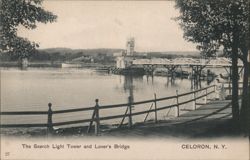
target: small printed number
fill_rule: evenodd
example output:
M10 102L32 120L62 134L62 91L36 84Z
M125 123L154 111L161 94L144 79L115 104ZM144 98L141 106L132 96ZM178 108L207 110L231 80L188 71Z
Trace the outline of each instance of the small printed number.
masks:
M9 156L10 154L10 152L5 152L5 156Z

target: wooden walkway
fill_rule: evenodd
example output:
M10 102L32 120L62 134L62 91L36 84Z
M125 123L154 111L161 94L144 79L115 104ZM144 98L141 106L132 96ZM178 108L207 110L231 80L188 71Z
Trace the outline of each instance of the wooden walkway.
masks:
M212 101L205 105L203 105L195 110L190 111L181 115L179 115L181 116L175 119L176 123L188 123L200 120L209 119L219 119L229 117L231 117L231 111L232 109L230 104L231 100L218 100L216 101Z
M190 136L194 137L197 135L201 135L216 127L232 117L231 110L232 110L231 101L229 100L215 100L217 101L212 101L207 104L201 106L195 110L191 110L183 114L176 118L173 118L168 120L160 121L156 124L152 122L153 123L141 124L135 124L134 128L130 129L116 130L112 130L108 133L104 133L104 135L119 136L176 136Z

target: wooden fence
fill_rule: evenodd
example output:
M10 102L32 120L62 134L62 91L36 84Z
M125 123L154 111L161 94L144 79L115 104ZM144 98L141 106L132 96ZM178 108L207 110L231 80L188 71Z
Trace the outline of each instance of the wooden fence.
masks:
M28 116L33 115L47 115L47 123L11 124L1 124L0 128L9 128L14 127L12 128L23 127L47 127L48 134L53 132L53 127L68 125L85 123L89 123L87 133L89 133L91 129L93 122L95 123L95 134L98 135L100 131L100 125L101 121L121 118L121 124L117 127L121 127L123 125L125 118L128 118L128 125L130 129L133 125L133 117L140 115L145 115L144 122L147 120L148 114L154 112L154 122L157 123L159 118L157 116L159 111L174 108L175 110L175 115L177 118L180 114L180 106L188 103L192 103L193 110L195 110L197 105L207 104L208 96L209 95L216 92L216 85L211 85L211 86L185 93L179 94L177 89L175 96L164 97L162 98L157 98L156 94L154 94L154 98L149 100L134 102L132 102L132 98L128 96L128 103L109 105L100 105L98 99L95 100L95 107L77 108L73 109L57 110L53 111L51 102L48 105L48 111L30 111L8 112L0 112L0 116L6 115L4 116L13 115L24 115ZM75 120L60 122L53 122L53 115L67 113L79 112L81 111L92 111L93 113L91 118L87 119L83 119ZM108 109L111 110L115 108L123 108L126 107L126 110L124 114L113 115L107 116L101 116L99 113L100 110ZM151 104L150 109L145 109L141 111L133 112L132 108L137 107L142 104ZM171 99L176 102L173 104L161 106L158 105L160 101L165 101ZM187 100L180 100L185 96L190 96L191 94L192 98ZM198 103L198 100L203 97L204 103Z

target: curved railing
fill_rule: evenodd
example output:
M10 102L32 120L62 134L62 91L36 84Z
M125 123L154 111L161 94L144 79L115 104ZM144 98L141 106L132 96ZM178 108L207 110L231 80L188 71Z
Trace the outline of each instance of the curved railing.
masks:
M76 108L72 109L56 110L52 111L52 104L49 103L49 111L30 111L8 112L0 112L0 116L15 115L28 115L26 116L35 115L47 115L47 123L39 123L17 124L1 124L0 126L1 128L22 127L47 127L49 132L53 131L53 127L65 125L69 125L83 123L90 123L87 132L90 132L91 127L93 122L95 122L95 133L98 134L100 130L100 122L102 121L115 119L122 118L122 120L119 126L122 126L125 118L128 117L128 124L130 128L133 124L132 117L135 116L146 114L146 117L144 118L144 122L146 121L149 113L154 112L154 121L157 122L157 113L162 110L173 108L175 108L175 114L177 118L180 114L180 106L188 103L193 102L192 105L193 109L196 109L196 105L202 105L196 101L204 97L205 102L203 104L207 103L207 99L208 95L216 92L216 85L212 85L207 87L189 92L180 94L176 90L176 95L167 97L159 98L156 97L156 94L154 94L154 99L146 100L144 101L132 102L132 98L128 96L128 103L117 104L111 105L100 105L97 98L95 103L96 103L94 107ZM86 111L92 111L92 117L87 119L72 120L68 121L60 122L53 122L53 115L68 113L79 112L84 112ZM117 108L126 108L126 112L123 114L112 115L106 116L100 116L99 110L111 110ZM150 103L151 105L149 109L134 112L133 108L138 107L142 104L147 104ZM160 106L158 102L167 100L174 100L176 103L172 104ZM192 98L190 99L181 100L183 96L187 96L192 94Z

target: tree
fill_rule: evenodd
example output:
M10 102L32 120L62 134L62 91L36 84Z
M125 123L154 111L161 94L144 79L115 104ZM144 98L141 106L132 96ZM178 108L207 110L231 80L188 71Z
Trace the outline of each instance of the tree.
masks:
M176 6L180 11L180 15L177 19L180 25L184 31L184 36L186 40L191 41L198 44L197 47L199 49L207 56L213 56L220 47L223 47L224 52L225 56L232 58L232 84L233 88L232 95L232 108L233 120L237 126L238 123L241 119L242 128L248 130L248 124L249 120L247 115L249 112L248 99L247 94L248 96L248 75L249 70L247 61L247 57L249 48L249 0L217 0L219 1L212 0L176 0ZM238 59L239 57L243 62L244 66L243 91L243 95L241 111L239 110L238 97Z
M46 11L42 8L42 0L0 0L0 38L1 42L0 47L0 52L3 53L8 52L13 57L21 59L22 58L28 58L35 49L39 47L37 43L28 41L28 39L17 36L17 29L19 25L21 25L28 29L34 29L37 27L36 23L39 22L43 23L52 22L56 20L57 16L50 12Z

